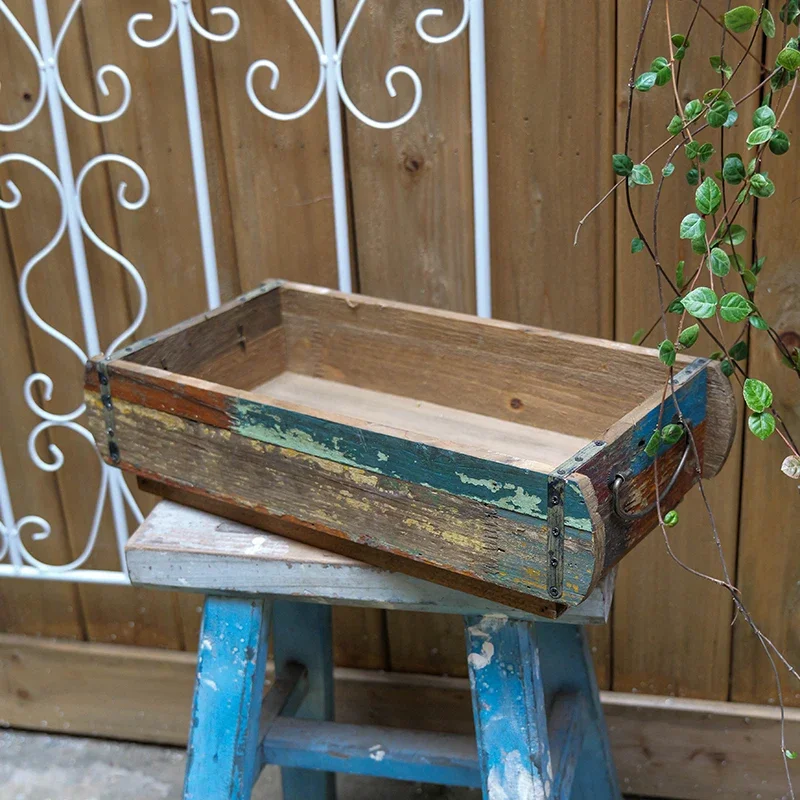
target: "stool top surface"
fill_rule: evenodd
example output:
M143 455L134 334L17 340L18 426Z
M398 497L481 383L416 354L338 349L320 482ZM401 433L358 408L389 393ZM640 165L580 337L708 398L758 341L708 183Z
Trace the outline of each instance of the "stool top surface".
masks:
M504 614L510 617L546 621L540 617L409 576L385 570L268 532L163 499L152 511L128 542L125 552L129 574L133 584L206 593L236 593L261 594L336 605L349 605L462 614ZM601 624L607 621L613 593L614 573L600 584L586 601L564 613L557 621L570 624Z

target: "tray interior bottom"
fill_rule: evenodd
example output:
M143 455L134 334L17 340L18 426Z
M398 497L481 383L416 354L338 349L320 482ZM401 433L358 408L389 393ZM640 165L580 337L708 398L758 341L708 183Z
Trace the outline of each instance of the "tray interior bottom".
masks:
M488 451L487 456L500 455L517 462L525 460L533 468L552 470L587 444L590 440L405 397L361 388L287 371L253 389L254 393L281 401L305 406L326 415L337 414L361 421L368 427L378 425L398 430L398 435L414 439L415 435L438 440L450 449L462 452Z

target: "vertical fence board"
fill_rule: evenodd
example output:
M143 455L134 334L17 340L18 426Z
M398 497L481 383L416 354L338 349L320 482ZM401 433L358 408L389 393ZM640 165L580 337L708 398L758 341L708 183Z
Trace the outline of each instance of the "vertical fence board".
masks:
M573 234L584 204L588 208L605 189L609 174L606 167L614 140L614 48L606 45L614 36L615 4L609 0L557 4L541 1L525 4L511 4L500 14L487 14L488 93L494 316L570 332L613 338L614 210L611 204L600 210L591 227L585 229L578 248L573 247ZM609 626L593 629L590 636L600 684L607 687L610 667ZM575 69L575 53L592 68Z
M299 111L312 96L319 76L319 62L313 44L286 3L279 0L241 6L243 25L235 41L225 48L213 47L212 55L220 109L219 126L224 147L241 284L245 290L272 276L331 287L337 284L327 126L324 94L307 116L289 121L272 119L258 112L245 93L245 76L251 63L262 58L273 61L281 72L276 90L270 90L271 72L263 67L254 74L254 91L264 105L283 114ZM319 33L319 3L307 0L298 3Z
M413 97L412 81L402 74L395 77L396 98L389 98L383 78L393 66L406 65L417 71L422 83L422 103L416 115L406 124L393 130L375 130L345 112L353 198L353 216L360 288L366 294L473 313L475 306L472 234L471 171L467 42L465 34L446 44L432 45L422 40L415 31L415 18L425 6L411 0L366 5L352 34L343 57L345 83L354 103L367 115L381 121L396 119L410 108ZM453 30L461 16L462 0L448 0L437 4L445 13L441 20L425 22L429 33L438 36ZM340 30L353 11L354 0L339 0Z
M797 539L800 502L797 483L779 472L780 464L789 451L776 434L763 443L747 431L745 439L738 570L738 579L744 600L758 625L796 668L800 659L800 561L797 556ZM767 257L761 274L755 300L765 319L775 328L789 349L800 346L800 235L797 228L797 187L800 180L800 115L796 93L781 125L793 143L788 153L778 158L767 151L762 168L775 176L776 195L758 203L758 255ZM747 624L739 619L735 627L731 695L734 700L774 704L778 699L773 673L766 655ZM797 375L782 364L776 349L764 332L751 330L749 376L766 381L773 390L776 406L796 442L800 440L800 394ZM786 704L800 705L798 684L779 666ZM783 26L778 21L778 35L770 44L765 62L773 65L780 46ZM777 94L773 108L783 108L789 89ZM772 3L776 18L781 4Z
M614 670L612 687L617 690L721 699L727 698L730 657L731 600L725 591L682 570L667 554L662 534L657 530L621 564L614 609ZM637 328L648 328L659 316L655 269L645 252L631 256L631 239L635 234L625 207L624 190L620 190L617 201L617 338L629 341ZM684 179L689 164L681 151L677 154L675 174L666 182L661 201L660 222L661 259L667 272L673 276L678 259L686 258L687 276L700 261L688 247L676 247L679 221L694 207L694 190ZM695 569L718 576L722 573L703 501L696 490L679 507L681 523L671 531L670 539L676 555ZM734 568L736 555L738 490L740 471L740 445L737 439L723 472L706 486L730 569ZM667 138L666 126L675 110L670 85L635 97L631 139L633 160ZM708 53L717 51L721 29L701 13L693 32L682 79L682 104L720 83L706 63ZM635 2L620 16L618 34L618 152L623 148L629 68L646 2ZM653 58L666 52L667 38L663 5L656 4L643 48L638 73L646 70ZM651 231L654 187L637 188L632 198L648 237ZM673 32L685 31L695 6L679 3L673 10ZM726 151L743 147L743 124L727 134ZM736 80L736 87L751 86L758 80L749 63ZM705 355L717 348L702 336L691 354ZM718 132L706 131L700 138L719 148ZM667 156L650 164L657 182ZM664 337L659 326L647 343L654 346ZM743 119L750 120L751 104L738 109ZM724 11L724 2L709 7L715 14ZM747 226L749 221L743 216L738 221ZM615 179L608 169L608 181Z

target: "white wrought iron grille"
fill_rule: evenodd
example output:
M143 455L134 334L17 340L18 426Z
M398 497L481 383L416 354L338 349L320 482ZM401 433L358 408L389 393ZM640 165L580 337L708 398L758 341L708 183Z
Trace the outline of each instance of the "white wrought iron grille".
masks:
M136 334L147 310L147 288L136 266L93 231L84 214L82 192L86 177L97 165L113 162L130 170L133 186L120 182L115 197L123 208L135 212L147 203L151 188L144 170L128 156L107 153L91 159L75 172L65 118L68 112L100 126L123 117L131 104L133 91L128 75L115 64L100 66L94 79L104 97L121 88L122 98L114 111L97 115L76 104L64 86L59 67L62 45L83 0L74 0L54 37L46 0L32 0L36 32L28 32L4 1L0 0L1 23L9 23L38 66L39 88L28 115L13 124L0 121L0 132L22 131L47 108L56 158L56 170L22 151L0 155L0 165L16 161L39 171L52 185L62 209L50 240L23 265L19 281L20 302L28 318L51 338L54 347L65 347L76 360L75 378L79 381L87 355L112 352ZM341 291L353 290L342 118L342 106L362 124L382 130L401 126L414 116L424 101L424 88L418 74L405 64L392 67L385 76L386 91L395 98L397 80L410 80L415 91L410 107L396 119L378 120L366 115L352 100L342 73L347 43L368 0L360 0L338 36L335 0L320 0L321 32L316 30L294 0L284 0L312 42L320 67L314 93L293 112L278 112L254 88L254 74L261 69L271 73L270 90L276 90L281 77L280 66L268 58L256 59L242 77L243 92L261 114L289 124L307 114L325 95L330 158L338 281ZM123 550L129 534L128 513L138 522L143 518L120 472L102 463L95 507L81 553L68 563L54 564L38 560L25 545L25 536L37 541L55 534L48 520L35 514L18 517L12 503L9 478L0 452L0 576L99 583L127 583ZM127 34L141 48L158 48L177 34L207 302L210 309L220 304L220 289L192 33L217 44L234 40L246 19L246 3L238 12L228 7L213 7L209 14L226 18L228 29L219 34L207 30L196 18L190 0L169 0L169 20L162 34L148 39L139 33L140 23L154 21L150 13L135 13L128 21ZM470 81L476 293L478 315L491 316L484 10L483 0L464 0L462 17L448 34L430 35L426 22L445 13L438 7L421 11L408 35L420 37L431 46L443 45L468 31ZM64 237L68 238L84 342L77 342L42 319L28 293L28 283L33 269L47 269L46 259ZM86 253L87 241L115 262L132 278L139 299L131 323L108 342L100 341ZM66 465L63 452L53 442L47 445L48 458L41 457L36 444L50 428L64 428L93 445L91 434L82 424L83 403L66 413L53 413L37 401L37 393L48 403L55 387L50 376L38 371L27 378L21 388L27 405L40 420L30 431L18 431L26 437L29 456L39 469L54 473ZM84 568L101 533L101 518L109 505L121 565L117 571ZM0 208L11 213L23 200L23 189L10 180L0 187Z

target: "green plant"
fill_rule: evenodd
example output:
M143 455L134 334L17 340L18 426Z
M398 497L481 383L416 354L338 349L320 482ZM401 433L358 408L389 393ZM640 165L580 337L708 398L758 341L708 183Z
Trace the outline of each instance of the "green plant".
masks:
M760 256L756 212L749 232L741 222L747 222L742 211L750 205L769 204L780 189L779 171L767 169L790 149L793 143L781 124L795 96L800 68L800 0L780 0L776 18L765 2L735 6L728 0L723 15L717 16L700 0L692 0L693 14L685 32L673 31L670 0L662 0L666 20L665 51L643 69L639 58L655 1L648 0L631 64L623 152L612 155L611 165L619 180L579 222L574 241L589 216L619 189L623 192L634 235L630 251L652 262L662 312L650 327L637 330L633 343L644 343L659 327L663 336L657 351L666 371L660 417L669 403L682 426L659 426L645 449L654 460L658 515L668 551L682 567L729 590L737 613L746 620L767 654L775 676L783 719L783 702L778 670L779 662L797 679L800 675L755 623L730 575L699 469L697 478L721 561L724 581L699 572L675 558L670 545L668 530L679 522L674 510L662 514L657 453L661 442L683 435L685 422L671 382L678 352L699 350L702 329L715 345L710 355L737 386L748 409L748 429L761 440L777 434L789 451L778 469L794 480L800 477L800 451L775 405L772 389L763 381L748 375L745 366L751 336L767 336L776 347L784 364L800 378L800 348L789 349L758 305L759 276L766 264ZM664 122L667 135L658 146L636 159L631 140L633 104L659 91L671 92L673 112ZM686 185L686 210L677 230L661 231L660 205L665 182L683 179ZM710 17L719 28L719 46L711 54L691 44L699 15ZM685 241L692 254L667 271L662 260L660 244L667 234ZM734 98L732 82L748 59L758 62L761 75L755 84ZM707 87L702 95L682 102L682 78L689 69L696 84ZM644 192L653 205L651 223L635 210L631 195ZM788 763L796 754L787 748L783 723L780 742L791 798L795 798ZM781 49L771 63L761 63L765 40L779 40ZM759 105L753 113L744 114L745 102L755 97ZM696 464L700 461L690 428L686 428ZM677 315L676 329L669 324L670 315Z

